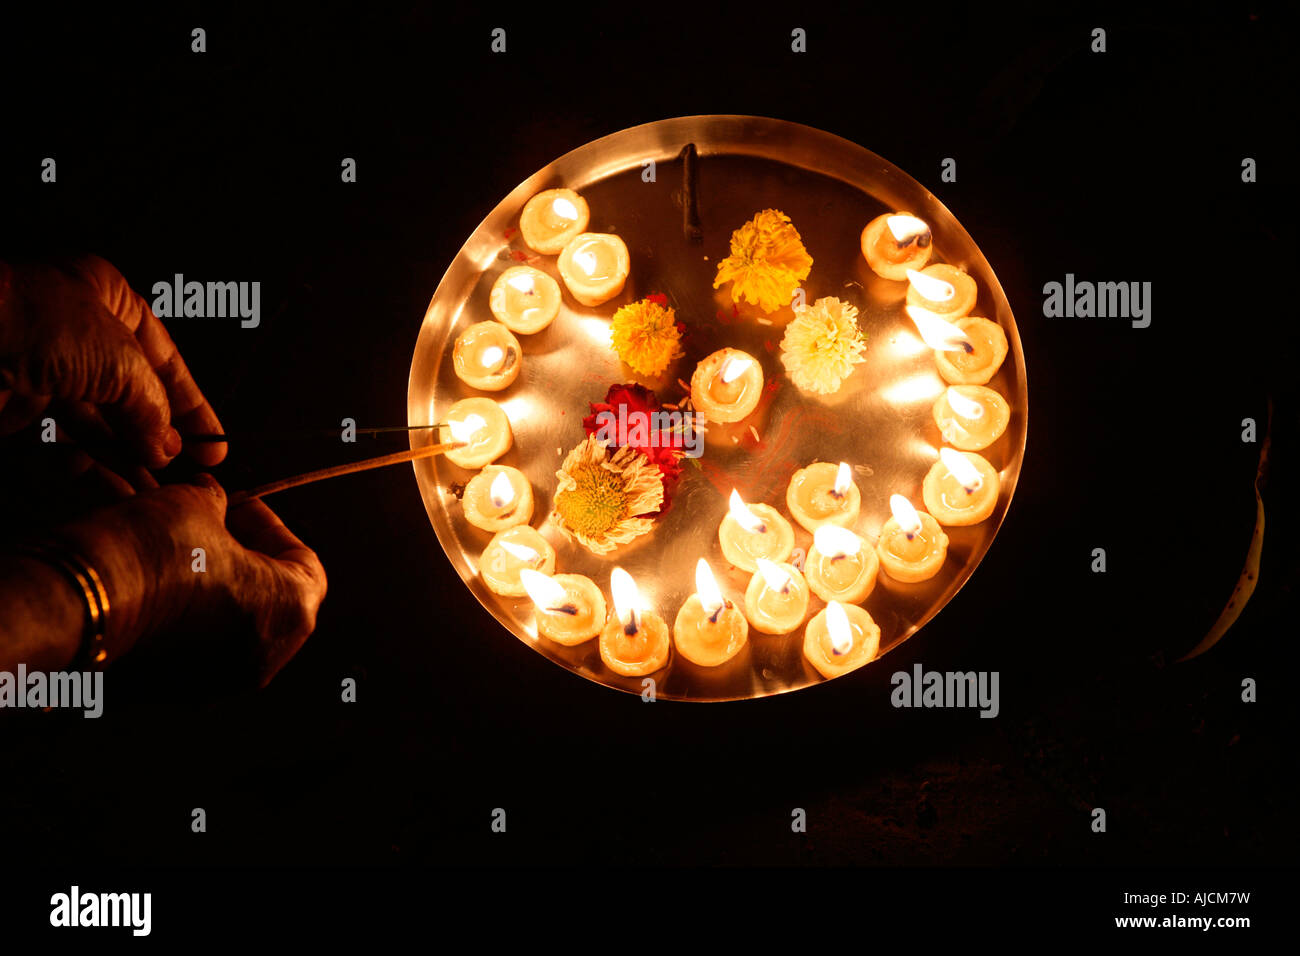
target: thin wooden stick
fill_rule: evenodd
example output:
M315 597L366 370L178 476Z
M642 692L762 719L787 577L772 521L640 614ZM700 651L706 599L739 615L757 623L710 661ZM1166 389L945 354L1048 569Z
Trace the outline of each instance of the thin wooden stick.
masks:
M250 440L271 440L280 441L289 438L336 437L341 433L339 428L326 428L324 429L282 429L270 431L250 432L237 432L233 435L209 433L201 434L187 434L182 436L185 443L228 443L233 439L241 441ZM382 433L409 432L447 427L445 422L427 425L388 426L355 428L355 433L359 435L376 435Z
M308 472L232 494L229 500L232 506L250 499L260 498L273 493L330 478L434 456L455 448L464 447L465 442L451 442L408 450Z

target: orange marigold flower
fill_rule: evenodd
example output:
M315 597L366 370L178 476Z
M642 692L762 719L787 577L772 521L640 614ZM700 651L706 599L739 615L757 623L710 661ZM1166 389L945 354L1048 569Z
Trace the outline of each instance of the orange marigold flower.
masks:
M769 209L761 212L731 235L730 254L718 264L714 288L732 281L732 302L738 302L743 298L766 312L771 312L790 303L795 290L809 274L813 263L789 217L779 210Z
M621 360L639 374L649 377L656 377L662 374L674 360L684 355L680 345L680 331L676 322L674 310L666 305L666 298L662 296L651 296L646 299L623 306L616 311L611 322L611 344Z

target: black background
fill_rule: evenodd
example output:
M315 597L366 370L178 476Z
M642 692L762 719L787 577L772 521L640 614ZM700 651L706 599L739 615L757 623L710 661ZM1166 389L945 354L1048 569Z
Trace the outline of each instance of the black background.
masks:
M1031 395L1026 463L1007 522L971 584L890 662L788 697L722 706L651 704L574 678L506 634L464 589L433 536L409 468L386 469L286 493L272 505L325 562L331 584L315 636L265 692L206 686L197 669L128 659L108 674L106 716L4 715L6 856L54 865L273 863L1284 864L1298 849L1290 799L1296 529L1283 500L1294 489L1294 225L1289 202L1293 22L1279 6L1189 7L1176 17L1095 9L944 12L903 3L851 12L714 13L623 4L602 14L376 12L327 4L294 14L176 9L149 19L111 10L14 27L6 36L1 235L9 255L87 249L114 261L141 292L171 275L262 281L262 323L171 321L172 334L229 431L403 422L411 354L428 298L464 239L507 191L557 155L625 126L693 112L766 114L825 129L879 152L933 190L979 243L1009 296L1024 341ZM1240 441L1242 418L1265 422L1275 406L1264 569L1253 602L1216 650L1190 663L1172 663L1208 630L1236 581L1251 533L1258 446ZM912 666L1001 671L1002 712L892 710L888 674ZM1153 324L1042 318L1042 286L1070 272L1081 279L1153 282ZM232 489L340 460L337 440L237 445L215 474ZM345 446L358 457L404 447L399 438ZM489 832L491 808L508 809L508 834ZM1242 678L1258 678L1260 703L1240 702ZM508 53L489 52L492 27L508 29ZM791 808L808 810L808 834L790 833ZM343 156L358 160L358 183L339 182ZM358 703L339 702L342 678L358 679ZM1092 548L1107 548L1109 572L1090 573ZM190 52L191 27L206 28L208 53ZM44 156L57 158L57 184L39 182ZM1091 807L1107 809L1108 832L1090 832ZM1090 53L1092 27L1107 28L1107 52ZM790 52L794 26L808 30L808 53ZM209 832L191 833L190 809L202 806ZM1241 182L1245 156L1258 159L1258 183ZM957 159L957 182L940 182L942 158Z

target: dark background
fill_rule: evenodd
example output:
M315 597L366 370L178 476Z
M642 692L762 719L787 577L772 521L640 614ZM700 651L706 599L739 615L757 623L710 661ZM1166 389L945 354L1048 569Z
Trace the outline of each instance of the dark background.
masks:
M1295 233L1289 198L1293 24L1281 5L1190 6L1175 19L1134 12L939 12L904 3L895 12L710 14L662 9L615 18L410 10L394 16L327 4L302 13L218 12L181 6L149 20L112 10L15 27L0 39L6 74L0 234L7 255L86 249L108 257L142 291L171 276L262 281L262 327L244 331L236 321L171 321L172 334L229 431L402 423L415 336L431 293L463 240L505 193L551 159L594 138L641 122L690 113L753 113L797 121L841 135L883 155L935 191L981 246L1007 292L1024 342L1032 401L1026 462L1007 522L969 587L883 666L785 697L721 706L642 702L573 677L505 633L469 594L439 549L409 468L380 470L283 494L272 505L325 562L331 584L315 636L265 692L205 686L202 671L128 659L109 673L104 718L7 712L0 721L7 855L48 865L262 863L1282 864L1298 850L1290 796L1297 528L1283 498L1295 490ZM1239 440L1244 416L1264 423L1275 405L1264 568L1254 600L1218 648L1191 663L1172 663L1208 630L1236 581L1251 533L1258 448ZM913 666L1001 671L1001 715L891 709L889 674ZM1042 285L1070 272L1080 279L1153 282L1153 324L1042 318ZM239 444L216 473L228 489L403 446L400 436L345 448L332 439ZM508 835L489 833L491 808L508 809ZM338 181L343 156L358 159L358 184ZM790 833L791 808L807 808L808 834ZM40 183L42 157L57 158L58 184ZM492 27L508 29L507 54L489 52ZM359 703L340 703L342 678L358 679ZM1259 703L1240 702L1242 678L1259 680ZM1107 53L1088 51L1094 25L1108 29ZM191 27L206 28L208 53L190 53ZM808 53L790 53L792 27L808 30ZM1109 572L1090 573L1092 548L1107 548ZM190 832L191 808L207 809L208 834ZM1108 832L1090 832L1091 807L1107 809ZM1241 183L1244 156L1257 158L1259 182ZM942 158L957 158L958 181L940 182Z

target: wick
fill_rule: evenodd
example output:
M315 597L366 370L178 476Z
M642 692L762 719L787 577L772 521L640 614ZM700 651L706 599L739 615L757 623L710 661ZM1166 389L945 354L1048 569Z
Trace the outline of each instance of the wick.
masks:
M633 609L630 613L628 623L623 626L624 635L629 637L634 636L638 633L639 629L636 612Z
M759 534L765 534L767 530L766 524L760 523L758 527L754 533Z
M963 341L961 344L964 351L968 355L973 353L974 349L972 344L968 341Z
M577 607L571 603L566 603L560 606L546 609L551 612L567 614L571 616L575 616L579 613Z
M833 562L838 561L843 559L848 556L844 554L838 554L831 556L830 560Z
M725 602L717 608L709 617L709 621L714 624L718 623L720 615L727 606L727 602Z

